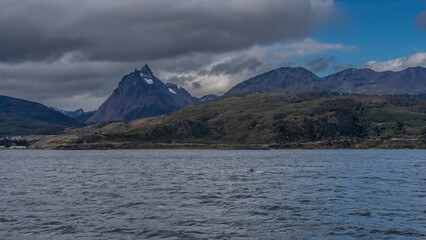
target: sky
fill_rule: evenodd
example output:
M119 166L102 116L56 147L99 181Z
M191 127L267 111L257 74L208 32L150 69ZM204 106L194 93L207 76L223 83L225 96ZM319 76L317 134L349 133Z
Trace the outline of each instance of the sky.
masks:
M256 75L282 66L302 66L322 77L349 68L371 68L377 71L398 71L410 67L421 66L426 67L426 0L222 0L76 0L70 1L48 0L0 0L0 94L34 101L67 110L83 109L88 111L97 109L110 95L124 75L142 67L145 63L149 64L155 75L165 82L171 82L183 87L193 95L198 97L208 94L222 94L238 83Z

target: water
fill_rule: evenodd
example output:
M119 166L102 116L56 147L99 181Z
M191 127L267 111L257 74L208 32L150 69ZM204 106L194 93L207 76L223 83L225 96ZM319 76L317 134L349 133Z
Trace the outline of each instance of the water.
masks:
M0 151L0 239L241 239L426 239L426 151L171 151L155 150L151 151ZM251 166L256 172L248 172Z

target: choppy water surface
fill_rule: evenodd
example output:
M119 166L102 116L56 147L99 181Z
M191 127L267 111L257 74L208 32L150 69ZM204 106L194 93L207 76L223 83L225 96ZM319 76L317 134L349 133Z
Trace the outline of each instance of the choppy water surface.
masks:
M0 151L0 239L227 239L418 239L426 237L426 151L165 151L155 150L151 151ZM252 173L248 171L251 166L256 170Z

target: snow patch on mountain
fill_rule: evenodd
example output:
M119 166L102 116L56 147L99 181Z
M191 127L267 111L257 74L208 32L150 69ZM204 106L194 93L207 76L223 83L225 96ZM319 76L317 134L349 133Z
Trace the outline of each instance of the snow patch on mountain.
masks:
M169 88L168 87L169 92L173 94L177 94L173 89Z
M151 85L152 83L153 85L153 80L148 78L144 78L144 79L147 83Z

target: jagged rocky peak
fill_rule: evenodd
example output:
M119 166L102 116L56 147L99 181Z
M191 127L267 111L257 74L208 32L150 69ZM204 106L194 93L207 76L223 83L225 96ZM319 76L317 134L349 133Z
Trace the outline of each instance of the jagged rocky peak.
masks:
M198 102L198 99L191 96L184 88L180 88L176 85L171 83L164 84L161 80L156 77L149 66L146 64L139 70L137 69L129 74L125 75L120 82L118 88L114 90L113 94L100 106L98 111L86 122L91 123L106 121L131 120L141 118L155 116L175 111L188 105Z
M140 70L141 71L139 71L142 76L151 77L153 76L153 73L151 69L148 65L149 64L145 64Z
M148 65L149 64L145 64L140 70L136 69L135 68L134 74L136 75L142 80L149 85L154 84L158 81L155 81L157 80L153 73L151 69Z

